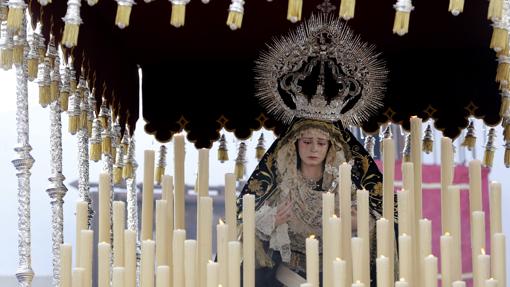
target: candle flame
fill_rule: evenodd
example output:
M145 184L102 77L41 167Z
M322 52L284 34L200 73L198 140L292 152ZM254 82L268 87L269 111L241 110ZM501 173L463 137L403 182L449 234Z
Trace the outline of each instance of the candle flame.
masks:
M312 236L311 234L309 238L311 239L315 239L315 235L312 234Z
M220 217L219 222L219 224L221 225L225 224L224 223Z
M336 214L334 214L333 213L332 218L337 218Z
M481 248L481 254L483 255L487 254L486 253L484 248Z
M356 282L356 284L360 284L361 283L358 279Z
M340 261L342 260L338 257L336 257L336 261Z
M404 278L400 278L401 283L402 282L405 282L405 279Z
M445 236L450 236L451 234L449 232L445 232Z
M210 260L208 260L208 263L214 263L214 261Z

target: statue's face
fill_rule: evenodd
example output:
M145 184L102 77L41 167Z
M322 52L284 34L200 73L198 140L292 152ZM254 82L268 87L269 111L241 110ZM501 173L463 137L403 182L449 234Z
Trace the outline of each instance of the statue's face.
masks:
M318 166L322 167L322 164L326 157L330 142L329 137L326 133L321 130L315 129L308 129L303 131L300 138L298 140L298 151L301 161L302 165L314 166Z

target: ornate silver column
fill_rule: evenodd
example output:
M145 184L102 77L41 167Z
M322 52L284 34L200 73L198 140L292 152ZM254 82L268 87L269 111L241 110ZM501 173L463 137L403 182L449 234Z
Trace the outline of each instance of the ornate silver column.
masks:
M136 232L137 244L137 264L136 262L137 270L137 282L136 286L139 286L140 266L140 258L141 254L140 243L138 235L138 210L137 197L136 174L136 170L138 166L135 157L135 140L133 135L129 140L128 150L125 156L124 165L127 166L132 165L132 172L131 176L126 178L127 194L127 228L132 231Z
M18 249L19 261L16 276L20 287L27 287L31 286L34 273L31 267L31 231L30 226L31 222L30 213L30 173L34 160L30 154L31 148L29 141L29 124L28 93L27 84L28 80L27 65L26 60L27 50L25 46L24 53L24 58L21 65L16 66L16 98L17 110L16 114L17 130L17 145L14 149L18 156L12 162L17 171L18 183ZM22 29L26 31L26 16L23 20Z
M62 172L62 130L61 115L62 111L59 98L57 97L50 105L50 146L51 168L51 177L49 178L50 184L47 190L51 200L50 200L52 211L52 247L53 257L52 261L53 265L53 282L52 286L58 287L60 283L60 246L63 242L63 210L64 196L66 195L67 189L63 182L64 182L65 178ZM56 54L53 69L58 71L60 62L58 56Z
M88 143L89 139L87 127L86 125L78 124L78 142L79 154L78 158L79 170L79 178L78 187L80 199L88 203L88 223L89 227L90 227L94 213L92 208L92 204L90 196L89 175L89 145ZM80 110L86 110L88 115L88 109L90 108L88 104L88 99L84 97L82 99L80 96L80 92L77 90L75 93L76 100L80 101ZM80 83L82 84L80 88L85 89L85 81L80 78ZM71 82L74 80L72 76Z

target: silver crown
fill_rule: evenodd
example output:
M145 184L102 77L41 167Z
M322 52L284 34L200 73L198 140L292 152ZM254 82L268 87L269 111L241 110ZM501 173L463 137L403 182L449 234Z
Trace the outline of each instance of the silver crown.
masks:
M268 112L286 124L291 122L295 118L302 118L313 119L331 122L341 121L344 126L351 125L358 126L372 116L383 106L383 101L387 71L375 50L375 46L364 43L339 19L324 14L312 17L286 36L276 39L269 46L268 51L264 52L256 63L257 96ZM295 106L288 105L291 101Z

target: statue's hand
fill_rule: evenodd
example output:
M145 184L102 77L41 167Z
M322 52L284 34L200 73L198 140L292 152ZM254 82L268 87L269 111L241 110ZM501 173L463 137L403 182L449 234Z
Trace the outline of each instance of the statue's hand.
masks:
M292 204L289 199L288 201L278 204L277 215L276 213L275 220L275 227L287 222L290 217L292 214Z

